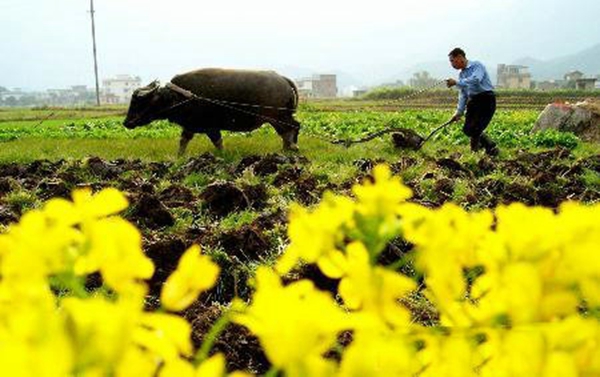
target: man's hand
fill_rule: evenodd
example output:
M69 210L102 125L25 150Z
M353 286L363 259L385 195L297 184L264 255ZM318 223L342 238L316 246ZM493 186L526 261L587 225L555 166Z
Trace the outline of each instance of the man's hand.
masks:
M456 85L457 83L457 81L455 79L451 78L447 79L446 78L446 83L448 88L449 88Z
M450 120L452 123L460 121L461 117L462 119L462 114L455 113L457 114L454 114Z

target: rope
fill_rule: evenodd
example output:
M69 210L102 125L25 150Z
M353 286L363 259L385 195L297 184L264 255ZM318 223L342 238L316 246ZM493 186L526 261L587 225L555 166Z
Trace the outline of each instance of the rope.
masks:
M196 94L171 83L168 83L164 86L189 98L183 102L188 102L194 99L204 101L242 113L253 116L258 117L277 123L283 124L293 128L291 129L299 129L298 125L284 121L268 116L237 108L236 106L251 106L257 108L281 109L288 111L294 111L293 109L270 106L266 106L221 100L217 100L202 96ZM169 110L180 105L181 103L170 108Z
M287 107L280 107L274 106L253 104L240 102L230 101L218 99L213 99L196 94L188 90L182 88L170 82L164 85L166 87L185 96L185 97L192 98L200 99L205 101L217 103L225 105L234 106L250 107L254 108L263 109L272 109L282 111L287 111L294 112L295 109Z
M387 102L386 104L389 104L397 102L403 102L408 100L414 97L416 97L424 93L434 89L439 86L446 83L446 80L437 80L430 85L408 94L399 97Z

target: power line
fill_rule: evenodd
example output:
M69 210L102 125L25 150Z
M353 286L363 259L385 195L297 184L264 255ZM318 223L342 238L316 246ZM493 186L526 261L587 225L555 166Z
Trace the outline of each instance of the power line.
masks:
M98 73L97 56L96 39L95 34L94 5L93 0L90 0L90 9L92 29L93 48L94 62L95 81L96 87L96 93L97 105L100 106L100 101L99 84Z

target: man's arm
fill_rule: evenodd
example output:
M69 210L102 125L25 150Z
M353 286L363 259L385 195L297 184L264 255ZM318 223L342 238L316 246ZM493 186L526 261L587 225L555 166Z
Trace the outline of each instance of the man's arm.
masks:
M483 65L479 63L474 64L472 74L467 77L460 79L455 83L457 87L462 89L473 83L479 83L482 81L485 74L485 69Z
M466 90L464 89L460 89L459 93L459 97L457 109L456 114L460 115L464 114L466 107L467 99Z

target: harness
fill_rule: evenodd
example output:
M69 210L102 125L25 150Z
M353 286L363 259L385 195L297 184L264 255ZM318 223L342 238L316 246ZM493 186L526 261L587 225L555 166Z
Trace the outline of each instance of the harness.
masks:
M261 118L266 120L270 123L277 123L288 126L295 130L299 129L298 125L294 124L248 110L239 107L243 107L253 109L269 109L273 110L294 112L296 109L289 108L238 102L210 98L194 93L171 82L167 82L164 87L174 92L182 95L185 99L161 111L157 114L163 114L193 101L200 101L205 102L241 113ZM342 139L334 140L316 135L310 135L313 137L332 144L341 144L347 147L353 144L366 142L384 134L390 133L399 130L394 127L385 127L384 129L371 133L360 139L355 140L349 139ZM446 82L444 80L439 80L428 86L396 99L392 102L403 102L420 95L433 89ZM440 127L427 137L428 140L436 132L443 127Z

